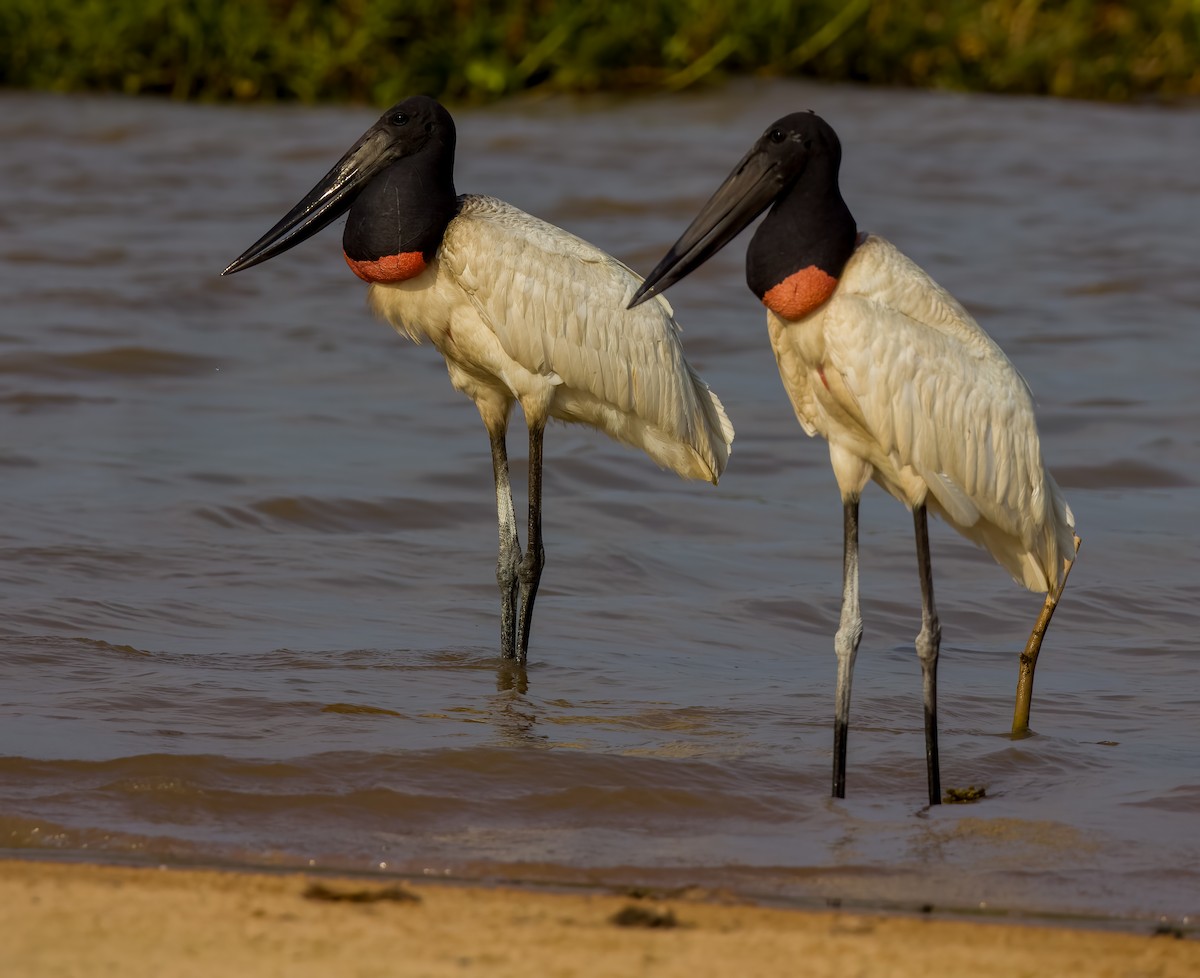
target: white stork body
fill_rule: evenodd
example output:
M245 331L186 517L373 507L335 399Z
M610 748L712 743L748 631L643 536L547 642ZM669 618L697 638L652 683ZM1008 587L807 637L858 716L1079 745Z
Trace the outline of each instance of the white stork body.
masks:
M371 285L368 302L376 313L417 342L427 337L445 358L452 385L474 401L489 434L496 491L499 544L497 579L501 593L501 655L525 662L534 601L544 563L541 529L542 449L544 427L550 418L586 424L647 453L658 464L682 476L716 483L728 460L733 431L721 404L683 358L678 325L663 299L633 311L625 309L641 282L626 266L573 235L488 196L457 195L453 177L456 131L452 116L431 97L413 97L390 108L288 214L224 271L228 275L278 255L348 212L342 247L349 267ZM505 439L513 403L520 402L529 432L528 546L522 557L512 499Z
M989 553L1016 581L1032 591L1046 592L1058 586L1066 560L1074 557L1074 516L1043 462L1031 395L1012 363L962 306L884 238L871 235L853 251L830 299L798 321L767 311L768 329L783 383L803 430L828 440L833 469L843 498L857 497L870 479L912 510L924 505Z
M1027 733L1033 671L1042 637L1059 598L1078 545L1072 513L1043 463L1031 396L1009 360L955 299L883 238L860 234L837 183L842 149L833 128L813 113L792 113L765 131L638 290L636 304L685 277L769 207L747 250L747 284L768 309L768 330L782 379L798 419L808 434L825 437L844 506L843 606L834 644L837 661L833 778L833 796L844 797L851 679L862 630L858 578L858 514L861 491L872 478L913 512L921 598L921 629L914 643L922 669L929 803L941 802L936 709L936 671L941 629L934 604L927 522L929 508L989 552L1021 585L1048 595L1021 660L1013 732Z
M610 255L569 233L490 196L463 195L457 216L450 221L436 256L418 276L401 282L372 284L368 300L375 313L418 343L426 337L445 358L452 385L474 401L488 429L505 424L514 401L519 402L528 425L544 424L548 418L585 424L649 455L659 465L687 478L716 483L728 460L733 430L720 402L686 361L679 337L680 329L664 300L625 310L641 279Z

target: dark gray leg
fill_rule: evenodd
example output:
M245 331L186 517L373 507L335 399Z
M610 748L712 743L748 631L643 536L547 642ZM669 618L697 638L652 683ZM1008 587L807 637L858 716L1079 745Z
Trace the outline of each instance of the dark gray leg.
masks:
M505 444L505 434L502 430L490 432L491 450L497 500L499 548L497 567L497 581L501 594L501 654L506 659L515 659L517 655L515 643L517 587L518 569L521 553L511 492L510 476Z
M924 505L919 505L913 512L922 599L922 626L915 643L922 670L929 800L931 805L941 804L940 778L937 738L936 674L940 645L940 625L935 608L927 525L927 513Z
M859 598L858 521L858 499L844 500L844 544L843 589L840 624L835 637L835 651L837 658L837 680L835 704L834 756L832 790L833 797L845 798L848 723L853 667L862 632L862 623Z
M523 663L526 659L533 609L541 574L545 563L541 525L543 424L532 424L529 429L528 508L528 544L526 553L518 568L521 604L518 637L518 660Z

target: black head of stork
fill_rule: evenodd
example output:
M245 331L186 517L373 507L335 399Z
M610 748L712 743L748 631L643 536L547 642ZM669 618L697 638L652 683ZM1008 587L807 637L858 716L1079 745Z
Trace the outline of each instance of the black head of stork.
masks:
M838 182L841 153L840 141L830 125L811 111L789 114L767 128L636 292L630 307L665 290L705 262L773 204L771 213L756 232L747 251L747 282L752 291L765 301L777 287L790 283L784 292L793 293L797 275L811 277L810 266L835 282L855 246L857 233L853 217L842 198Z
M312 236L349 211L343 242L347 261L356 274L371 281L403 279L419 272L433 255L458 204L453 179L456 132L451 114L433 98L418 96L403 100L386 111L356 142L300 202L221 273L230 275L279 255Z

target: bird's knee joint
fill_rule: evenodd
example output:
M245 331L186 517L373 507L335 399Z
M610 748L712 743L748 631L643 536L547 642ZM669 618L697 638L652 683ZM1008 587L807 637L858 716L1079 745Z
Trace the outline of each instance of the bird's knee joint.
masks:
M932 623L925 625L919 633L915 642L917 654L923 660L936 659L939 651L941 636L940 624L935 619Z
M858 649L863 633L863 625L859 622L840 626L835 635L835 650L839 656L854 654Z
M540 549L536 551L529 551L519 565L516 572L523 584L535 583L539 580L545 564L544 550Z
M518 560L501 557L498 561L497 566L496 577L497 583L501 590L507 590L512 587L518 576L519 568Z

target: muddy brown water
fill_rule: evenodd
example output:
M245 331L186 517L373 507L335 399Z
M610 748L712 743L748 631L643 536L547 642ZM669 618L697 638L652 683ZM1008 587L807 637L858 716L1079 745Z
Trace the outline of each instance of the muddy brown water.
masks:
M861 227L887 235L969 305L1027 378L1038 402L1045 452L1077 515L1085 547L1039 665L1031 738L1008 739L1017 654L1041 601L940 524L932 534L941 626L941 741L944 784L987 787L979 804L925 808L915 564L908 513L874 488L862 504L864 636L855 681L847 800L828 799L841 514L824 444L806 438L792 417L767 344L762 310L741 282L745 237L671 292L691 359L723 399L738 430L732 463L719 488L684 482L592 431L555 426L547 435L545 532L548 560L535 622L527 687L514 685L498 663L494 512L486 440L473 406L450 388L441 359L371 319L333 231L232 280L216 274L297 200L376 115L367 108L219 107L109 98L0 94L0 472L5 516L0 525L0 843L10 855L318 867L473 878L702 885L782 900L1180 920L1200 910L1200 572L1195 514L1200 507L1200 249L1200 110L747 82L695 97L530 101L459 113L459 190L492 193L588 238L645 272L764 126L786 111L814 107L844 138L844 191ZM511 444L519 478L525 450L518 419Z

